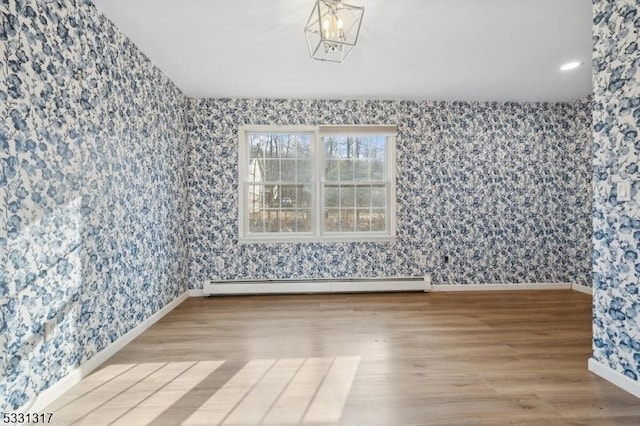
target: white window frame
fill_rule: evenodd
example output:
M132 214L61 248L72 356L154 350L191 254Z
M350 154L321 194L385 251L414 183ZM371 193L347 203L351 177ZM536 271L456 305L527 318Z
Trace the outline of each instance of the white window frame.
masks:
M339 126L257 125L241 125L238 130L238 224L240 244L269 243L324 242L396 242L396 148L397 126L387 125L343 125ZM313 169L311 176L312 198L310 207L313 219L311 232L307 233L298 232L294 233L277 232L273 233L248 233L249 212L247 205L247 186L249 182L248 159L249 155L247 135L251 133L281 133L290 134L299 133L312 134L311 160ZM323 136L349 136L347 135L362 136L373 135L386 137L385 178L387 203L386 208L386 232L323 232L324 190L325 182L323 169L325 164L324 151L320 141Z

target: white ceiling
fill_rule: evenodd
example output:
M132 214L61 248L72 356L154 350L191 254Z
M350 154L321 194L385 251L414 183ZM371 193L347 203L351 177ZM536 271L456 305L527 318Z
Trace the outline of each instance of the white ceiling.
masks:
M352 99L535 101L571 101L591 93L591 0L351 0L350 4L365 5L365 10L359 42L350 57L342 64L310 60L303 29L313 6L312 0L93 0L97 7L119 27L186 95L194 97ZM558 67L571 60L583 61L583 66L570 72L561 72Z

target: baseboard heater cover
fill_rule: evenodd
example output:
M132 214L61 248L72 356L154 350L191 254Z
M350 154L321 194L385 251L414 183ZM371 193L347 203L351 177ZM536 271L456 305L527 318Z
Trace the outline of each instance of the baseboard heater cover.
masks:
M203 288L203 295L233 295L266 294L297 294L320 293L346 293L369 292L397 292L418 291L427 292L431 290L431 279L428 274L423 277L366 278L329 278L307 279L247 280L209 281L205 282Z

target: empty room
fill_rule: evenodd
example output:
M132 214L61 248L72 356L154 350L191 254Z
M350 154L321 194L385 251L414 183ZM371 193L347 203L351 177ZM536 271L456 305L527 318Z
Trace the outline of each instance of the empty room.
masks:
M347 425L351 426L486 425L640 425L640 69L640 0L181 0L0 0L0 412L3 424L116 425Z

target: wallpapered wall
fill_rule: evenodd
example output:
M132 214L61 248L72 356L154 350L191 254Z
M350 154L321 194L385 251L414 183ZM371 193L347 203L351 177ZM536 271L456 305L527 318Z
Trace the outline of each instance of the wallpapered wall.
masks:
M594 52L593 61L594 83L594 110L593 115L595 148L594 167L594 335L593 356L595 360L635 380L640 376L640 297L638 291L640 283L640 207L638 202L640 186L640 140L638 134L640 130L640 52L638 48L640 25L640 0L603 1L593 0L594 29ZM629 180L632 184L632 194L636 200L626 202L618 201L615 182L619 180Z
M359 101L188 100L87 0L17 0L1 2L0 53L0 263L0 410L25 408L31 399L181 294L190 275L189 288L201 288L204 279L299 277L406 276L432 271L435 283L575 282L591 285L590 101L567 104L522 104ZM237 129L240 124L398 124L398 243L237 245Z
M80 0L19 0L0 3L0 189L0 411L17 409L72 370L185 291L187 258L184 230L187 201L184 190L186 153L185 98L91 3ZM45 322L53 329L45 343Z
M191 208L189 231L190 262L189 287L196 289L209 279L328 277L419 276L431 270L434 283L574 282L591 286L591 99L570 104L454 103L394 101L191 100L189 113L190 173L188 179ZM395 244L367 243L238 245L237 212L237 129L243 124L397 124L399 128L397 168L398 238ZM445 265L444 255L451 261Z

